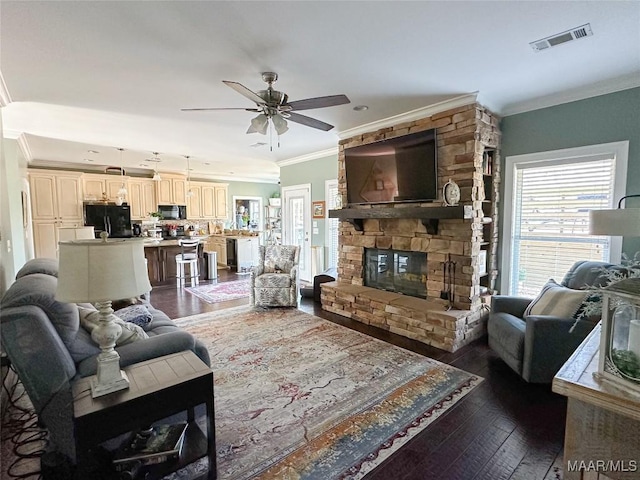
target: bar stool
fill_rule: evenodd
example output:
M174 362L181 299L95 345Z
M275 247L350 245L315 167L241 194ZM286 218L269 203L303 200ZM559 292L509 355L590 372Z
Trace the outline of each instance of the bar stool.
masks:
M181 253L175 256L176 264L176 271L177 287L179 288L186 283L185 265L189 265L189 271L190 285L193 286L199 283L198 259L199 240L180 239L178 242L181 248Z

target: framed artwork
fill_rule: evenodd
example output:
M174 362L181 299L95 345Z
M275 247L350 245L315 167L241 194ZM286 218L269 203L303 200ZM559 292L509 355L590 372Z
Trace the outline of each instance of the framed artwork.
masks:
M324 218L325 214L325 201L314 201L313 203L312 201L312 205L313 211L312 209L314 219L323 218Z

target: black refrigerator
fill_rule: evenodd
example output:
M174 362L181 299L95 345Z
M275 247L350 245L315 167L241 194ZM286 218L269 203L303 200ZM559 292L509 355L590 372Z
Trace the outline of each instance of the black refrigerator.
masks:
M118 206L114 204L84 204L84 222L85 226L94 226L96 238L100 238L100 234L104 231L108 233L110 238L127 238L132 237L132 231L130 206L126 205Z

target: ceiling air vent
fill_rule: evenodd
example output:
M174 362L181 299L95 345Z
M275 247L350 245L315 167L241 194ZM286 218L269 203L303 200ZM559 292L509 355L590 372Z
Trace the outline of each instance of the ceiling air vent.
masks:
M551 47L557 46L567 42L593 35L590 24L586 24L567 31L544 38L530 43L530 45L534 51L539 51L547 49Z

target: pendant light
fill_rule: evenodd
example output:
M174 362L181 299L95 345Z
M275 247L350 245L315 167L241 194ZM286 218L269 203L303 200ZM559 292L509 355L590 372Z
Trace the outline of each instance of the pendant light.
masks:
M193 197L195 193L191 190L190 185L190 170L191 172L190 165L190 156L185 155L184 157L187 159L187 191L186 196L189 197Z
M158 157L158 152L152 152L154 156L153 161L155 162L154 173L152 180L155 181L161 181L162 179L158 171L158 164L160 161Z
M128 193L128 192L125 185L124 173L123 162L122 157L124 149L122 148L117 148L120 152L120 164L122 181L120 189L118 191L117 195L120 197L125 197Z

